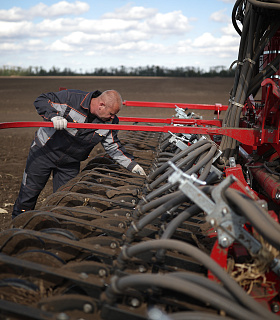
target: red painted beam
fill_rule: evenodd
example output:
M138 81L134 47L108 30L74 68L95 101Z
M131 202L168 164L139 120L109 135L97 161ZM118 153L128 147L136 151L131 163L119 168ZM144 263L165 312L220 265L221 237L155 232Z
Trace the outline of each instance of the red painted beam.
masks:
M222 125L222 120L212 120L194 119L190 119L170 118L165 119L161 118L150 118L130 117L119 117L119 120L123 122L136 122L155 123L176 124L182 124L191 125L189 124L195 125L193 124L200 125L208 125L221 127Z
M211 127L185 126L175 126L171 125L161 126L133 125L107 124L79 123L70 123L70 122L66 125L70 128L98 129L116 130L139 131L166 132L181 133L219 135L225 135L230 137L246 145L256 146L261 144L260 139L260 130L252 128L240 128L218 127L219 128ZM0 123L0 129L14 128L29 127L53 127L52 122L7 122L5 123ZM276 134L278 132L275 130Z
M227 110L228 106L227 105L223 105L218 103L213 105L207 104L196 104L176 103L171 103L155 102L135 101L127 101L125 100L122 104L126 106L143 107L165 108L176 108L176 106L182 108L186 109L186 108L190 109L205 110L224 111Z

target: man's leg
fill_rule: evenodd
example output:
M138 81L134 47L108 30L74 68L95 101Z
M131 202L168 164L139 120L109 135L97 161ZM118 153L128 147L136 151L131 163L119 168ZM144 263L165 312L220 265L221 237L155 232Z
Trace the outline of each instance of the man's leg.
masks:
M20 214L25 211L32 210L35 208L36 202L40 193L44 187L48 180L52 170L52 163L47 159L42 151L36 145L31 148L27 159L26 166L24 173L18 197L15 203L12 214L12 218L14 218Z
M76 163L71 163L57 166L53 171L53 192L56 192L58 188L59 188L65 184L70 180L75 177L76 177L80 170L80 163L78 162L74 162Z

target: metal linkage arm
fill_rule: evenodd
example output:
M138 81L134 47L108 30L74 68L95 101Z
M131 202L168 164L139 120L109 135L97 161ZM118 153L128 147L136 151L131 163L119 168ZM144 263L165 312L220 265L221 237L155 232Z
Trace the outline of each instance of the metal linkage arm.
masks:
M261 248L261 244L248 232L243 227L246 221L245 218L236 214L227 204L222 197L224 190L230 186L236 179L233 175L229 176L224 180L213 190L212 195L213 201L193 183L195 182L203 185L205 182L201 181L194 176L190 176L184 173L171 162L169 160L169 165L176 171L169 177L168 181L173 184L179 183L179 189L185 194L207 214L206 220L214 227L216 228L219 245L223 247L229 247L235 240L240 242L250 253L257 254Z

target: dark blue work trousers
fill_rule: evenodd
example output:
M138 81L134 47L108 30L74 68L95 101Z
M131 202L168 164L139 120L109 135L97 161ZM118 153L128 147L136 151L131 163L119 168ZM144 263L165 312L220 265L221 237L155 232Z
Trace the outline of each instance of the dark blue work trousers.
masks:
M80 162L66 163L62 161L52 161L50 157L45 154L38 146L34 145L30 150L27 160L25 169L18 197L13 208L12 218L14 218L23 212L34 209L39 195L45 186L51 174L53 174L53 192L63 185L78 174L80 169Z

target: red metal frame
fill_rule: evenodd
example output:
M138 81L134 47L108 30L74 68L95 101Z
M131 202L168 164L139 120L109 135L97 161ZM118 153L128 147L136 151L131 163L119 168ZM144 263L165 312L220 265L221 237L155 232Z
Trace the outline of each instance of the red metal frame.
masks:
M213 127L185 126L176 126L172 125L160 126L136 125L105 124L79 123L67 123L68 128L76 128L97 129L139 131L165 132L182 133L196 134L211 135L225 135L233 138L244 144L253 145L259 145L260 136L260 132L258 129L238 128ZM14 128L27 127L53 127L52 122L7 122L5 123L0 123L0 129ZM197 124L193 122L191 123ZM276 142L276 136L275 139Z
M176 108L176 106L184 109L189 108L187 109L207 110L213 110L217 112L224 111L226 111L228 107L227 105L224 105L217 103L215 105L205 104L197 104L177 103L173 103L155 102L135 101L128 101L124 100L123 105L127 106L142 107L164 108L172 108L172 109Z
M167 119L128 117L120 117L120 122L147 123L160 123L164 126L132 125L122 124L114 125L110 124L68 123L68 128L86 128L116 130L145 131L183 133L211 135L224 135L233 138L249 148L254 149L264 144L270 144L280 155L279 135L280 127L279 129L280 114L279 110L280 98L280 92L278 86L271 79L266 79L262 84L263 87L267 87L265 107L258 110L253 110L257 116L253 128L248 119L241 120L241 128L235 128L221 127L222 123L220 120L184 119L173 118ZM141 107L172 108L178 107L189 108L196 110L213 110L217 112L227 110L228 107L220 104L211 105L203 104L193 104L152 102L134 101L124 101L124 105L129 106ZM12 122L10 123L0 123L0 129L22 127L51 127L54 125L50 122ZM247 104L243 109L250 115L253 105ZM267 126L269 122L273 126Z

